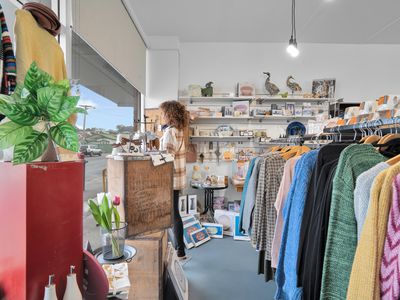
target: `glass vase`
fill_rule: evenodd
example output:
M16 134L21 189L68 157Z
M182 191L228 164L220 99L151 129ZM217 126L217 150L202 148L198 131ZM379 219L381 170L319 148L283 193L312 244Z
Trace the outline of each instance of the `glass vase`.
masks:
M119 228L117 228L115 223L112 224L112 229L111 231L101 228L102 249L103 255L104 260L115 260L120 258L124 256L125 238L126 234L127 222L121 222Z

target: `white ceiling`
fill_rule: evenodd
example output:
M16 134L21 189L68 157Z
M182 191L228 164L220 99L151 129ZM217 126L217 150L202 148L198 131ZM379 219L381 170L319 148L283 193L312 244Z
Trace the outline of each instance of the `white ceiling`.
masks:
M145 34L149 36L177 36L181 42L288 42L290 35L290 18L291 0L168 0L128 0ZM400 44L400 0L297 0L297 38L299 43L305 42L314 43L353 43Z

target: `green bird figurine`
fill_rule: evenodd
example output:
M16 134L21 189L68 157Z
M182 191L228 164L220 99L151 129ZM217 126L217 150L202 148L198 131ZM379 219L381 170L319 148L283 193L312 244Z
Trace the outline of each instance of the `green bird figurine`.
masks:
M203 97L212 97L213 95L213 88L212 86L213 82L208 82L205 87L201 89L201 93Z

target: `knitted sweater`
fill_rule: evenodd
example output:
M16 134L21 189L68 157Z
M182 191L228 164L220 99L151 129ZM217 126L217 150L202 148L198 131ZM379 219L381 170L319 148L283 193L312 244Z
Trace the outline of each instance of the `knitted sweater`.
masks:
M380 289L381 299L386 300L396 300L400 298L400 268L399 270L400 258L400 174L398 174L393 181L393 199L390 211L385 242L384 251L382 259L380 274Z
M372 195L363 229L355 256L351 274L347 297L347 299L377 300L380 299L380 288L379 277L388 221L389 212L392 201L392 185L394 177L400 172L400 163L399 163L380 173L373 183Z
M357 239L360 240L361 233L367 212L370 200L371 190L372 185L375 178L380 172L389 167L389 165L385 162L383 162L378 164L372 168L368 170L363 173L357 178L356 185L354 192L354 208L355 216L357 224Z
M310 182L311 175L316 163L318 152L316 149L303 155L300 160L296 163L295 170L295 174L293 180L283 211L284 222L279 259L276 275L277 290L275 295L275 299L300 299L300 294L297 288L297 275L296 268L298 247L304 204Z
M333 180L333 186L326 247L324 257L324 262L321 289L321 299L327 300L334 299L341 300L345 299L352 265L357 243L357 227L354 212L354 189L357 177L362 173L379 163L385 160L384 156L378 153L372 145L368 144L355 144L347 147L341 154L335 176Z

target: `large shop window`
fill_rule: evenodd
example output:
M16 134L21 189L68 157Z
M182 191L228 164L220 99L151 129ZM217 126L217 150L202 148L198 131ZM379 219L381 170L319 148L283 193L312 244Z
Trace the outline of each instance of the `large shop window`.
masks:
M71 65L73 82L73 93L80 95L79 105L87 110L87 115L82 114L78 116L77 124L80 140L81 150L85 155L86 164L85 179L85 199L95 196L97 192L102 192L102 172L106 167L106 155L111 153L112 145L115 141L118 133L133 132L135 121L140 118L141 104L141 93L122 76L85 41L77 34L72 32L72 41Z

